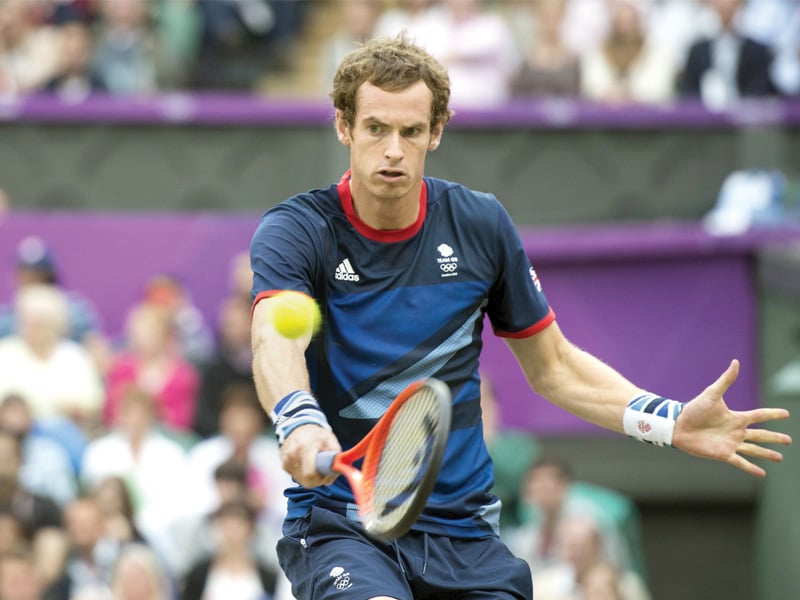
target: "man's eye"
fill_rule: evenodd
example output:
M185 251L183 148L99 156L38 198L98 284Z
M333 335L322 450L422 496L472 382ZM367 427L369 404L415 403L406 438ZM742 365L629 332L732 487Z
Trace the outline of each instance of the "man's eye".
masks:
M374 125L374 124L368 126L368 131L373 134L377 134L381 132L381 127L378 125Z

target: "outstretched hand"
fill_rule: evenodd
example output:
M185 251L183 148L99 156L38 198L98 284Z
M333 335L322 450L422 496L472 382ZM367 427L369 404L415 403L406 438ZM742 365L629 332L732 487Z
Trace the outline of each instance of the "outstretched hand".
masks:
M747 457L779 462L784 458L781 452L762 446L768 444L790 445L792 441L789 435L756 427L760 424L789 417L788 410L775 408L764 408L747 411L731 411L725 403L723 395L737 378L739 370L739 361L733 360L725 372L699 395L685 405L676 422L673 436L672 445L692 455L726 462L754 476L764 477L766 473L764 469L751 462Z

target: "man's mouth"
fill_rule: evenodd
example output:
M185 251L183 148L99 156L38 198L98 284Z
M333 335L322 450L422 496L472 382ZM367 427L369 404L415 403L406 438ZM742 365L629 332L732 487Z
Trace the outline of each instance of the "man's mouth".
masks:
M385 169L381 169L377 172L382 178L387 179L397 179L403 177L405 174L403 170L386 168Z

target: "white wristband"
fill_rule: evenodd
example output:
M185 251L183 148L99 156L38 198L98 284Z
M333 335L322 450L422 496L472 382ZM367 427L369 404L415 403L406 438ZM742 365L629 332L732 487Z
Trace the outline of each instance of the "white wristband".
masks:
M626 434L640 441L660 446L671 446L676 420L684 405L677 401L664 398L648 392L642 392L634 397L629 403L624 412L623 421L623 427Z
M292 431L301 425L314 424L329 430L331 429L326 417L315 399L309 392L299 390L289 394L279 401L269 415L273 421L279 444L281 445Z

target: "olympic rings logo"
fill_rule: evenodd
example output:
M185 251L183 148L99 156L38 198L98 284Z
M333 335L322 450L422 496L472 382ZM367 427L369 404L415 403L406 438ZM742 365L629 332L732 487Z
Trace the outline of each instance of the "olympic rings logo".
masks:
M444 264L440 264L440 269L445 272L453 272L457 269L458 265L457 263L442 263Z

